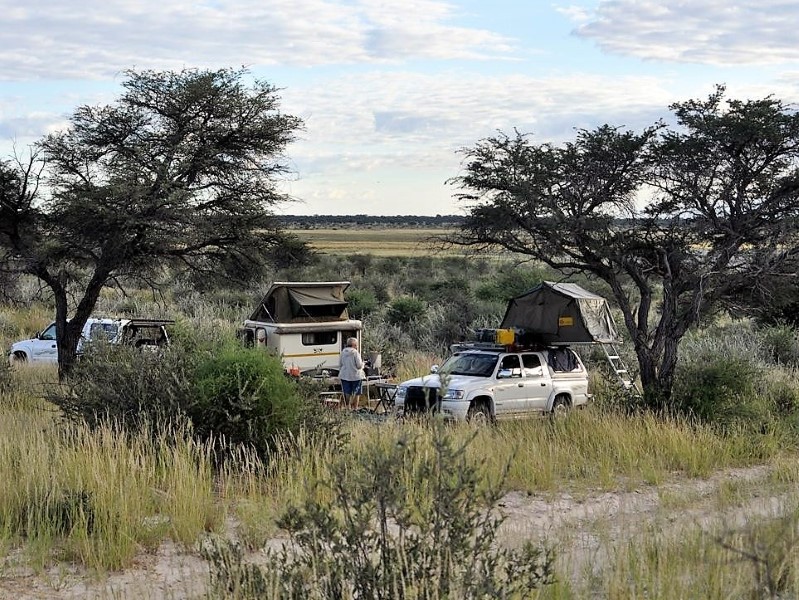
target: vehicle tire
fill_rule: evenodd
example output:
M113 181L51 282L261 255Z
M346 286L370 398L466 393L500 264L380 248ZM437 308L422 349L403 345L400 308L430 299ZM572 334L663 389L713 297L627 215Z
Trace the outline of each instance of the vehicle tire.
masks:
M17 351L19 352L15 352L9 356L9 364L13 367L24 366L28 361L27 355L23 352Z
M556 418L564 416L570 411L571 407L569 400L566 396L562 395L558 395L554 400L551 412L552 416Z
M490 424L493 422L488 405L483 402L472 405L469 409L467 415L467 419L470 423L481 426Z

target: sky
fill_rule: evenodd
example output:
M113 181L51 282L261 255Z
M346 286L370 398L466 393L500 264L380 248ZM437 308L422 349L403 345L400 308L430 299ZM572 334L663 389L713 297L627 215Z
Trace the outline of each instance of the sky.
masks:
M67 127L69 115L80 105L111 104L120 93L125 71L242 68L280 89L281 111L301 118L305 125L285 153L291 174L278 184L290 200L276 212L301 215L416 215L461 214L467 209L454 198L459 189L448 181L462 172L463 150L498 132L531 134L533 141L559 143L573 138L576 130L606 124L638 130L669 114L670 103L709 96L717 84L725 85L731 98L754 99L772 95L788 103L799 103L799 0L296 0L27 0L0 0L0 156L7 158L46 134Z

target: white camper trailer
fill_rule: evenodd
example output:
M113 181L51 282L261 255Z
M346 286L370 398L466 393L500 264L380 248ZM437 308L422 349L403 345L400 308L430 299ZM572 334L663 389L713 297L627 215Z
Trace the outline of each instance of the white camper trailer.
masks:
M334 377L338 374L340 352L349 337L354 337L361 341L362 322L349 318L344 292L349 286L349 281L333 282L273 282L257 308L244 323L241 334L246 343L265 348L280 356L288 372L293 375L327 376Z

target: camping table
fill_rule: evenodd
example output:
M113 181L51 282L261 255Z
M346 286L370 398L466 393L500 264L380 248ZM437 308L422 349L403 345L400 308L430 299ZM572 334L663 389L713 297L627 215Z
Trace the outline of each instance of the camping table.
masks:
M390 412L392 409L394 404L394 400L397 390L397 383L380 382L372 384L374 388L378 391L378 402L371 412L376 413L379 407L382 406L384 412Z

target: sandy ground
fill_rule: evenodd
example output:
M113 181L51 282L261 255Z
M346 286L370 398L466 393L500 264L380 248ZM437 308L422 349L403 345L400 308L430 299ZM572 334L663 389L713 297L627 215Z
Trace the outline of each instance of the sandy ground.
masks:
M506 517L500 531L503 542L515 546L528 539L550 543L556 547L560 565L577 577L604 564L614 544L628 539L645 524L657 523L678 536L680 528L707 527L722 521L732 526L752 516L776 514L785 499L779 497L755 494L743 504L719 513L713 501L721 483L738 482L754 484L767 477L768 471L764 466L720 472L707 479L697 479L621 492L586 493L578 497L565 493L542 496L512 492L503 497L500 508ZM58 565L38 574L28 567L18 565L18 556L6 557L0 568L0 599L38 600L43 599L119 599L184 600L204 597L207 590L209 571L207 563L195 553L167 542L160 547L157 553L140 555L130 568L98 578L71 565ZM271 540L270 546L280 545L281 540ZM679 508L674 506L674 498L679 498Z

